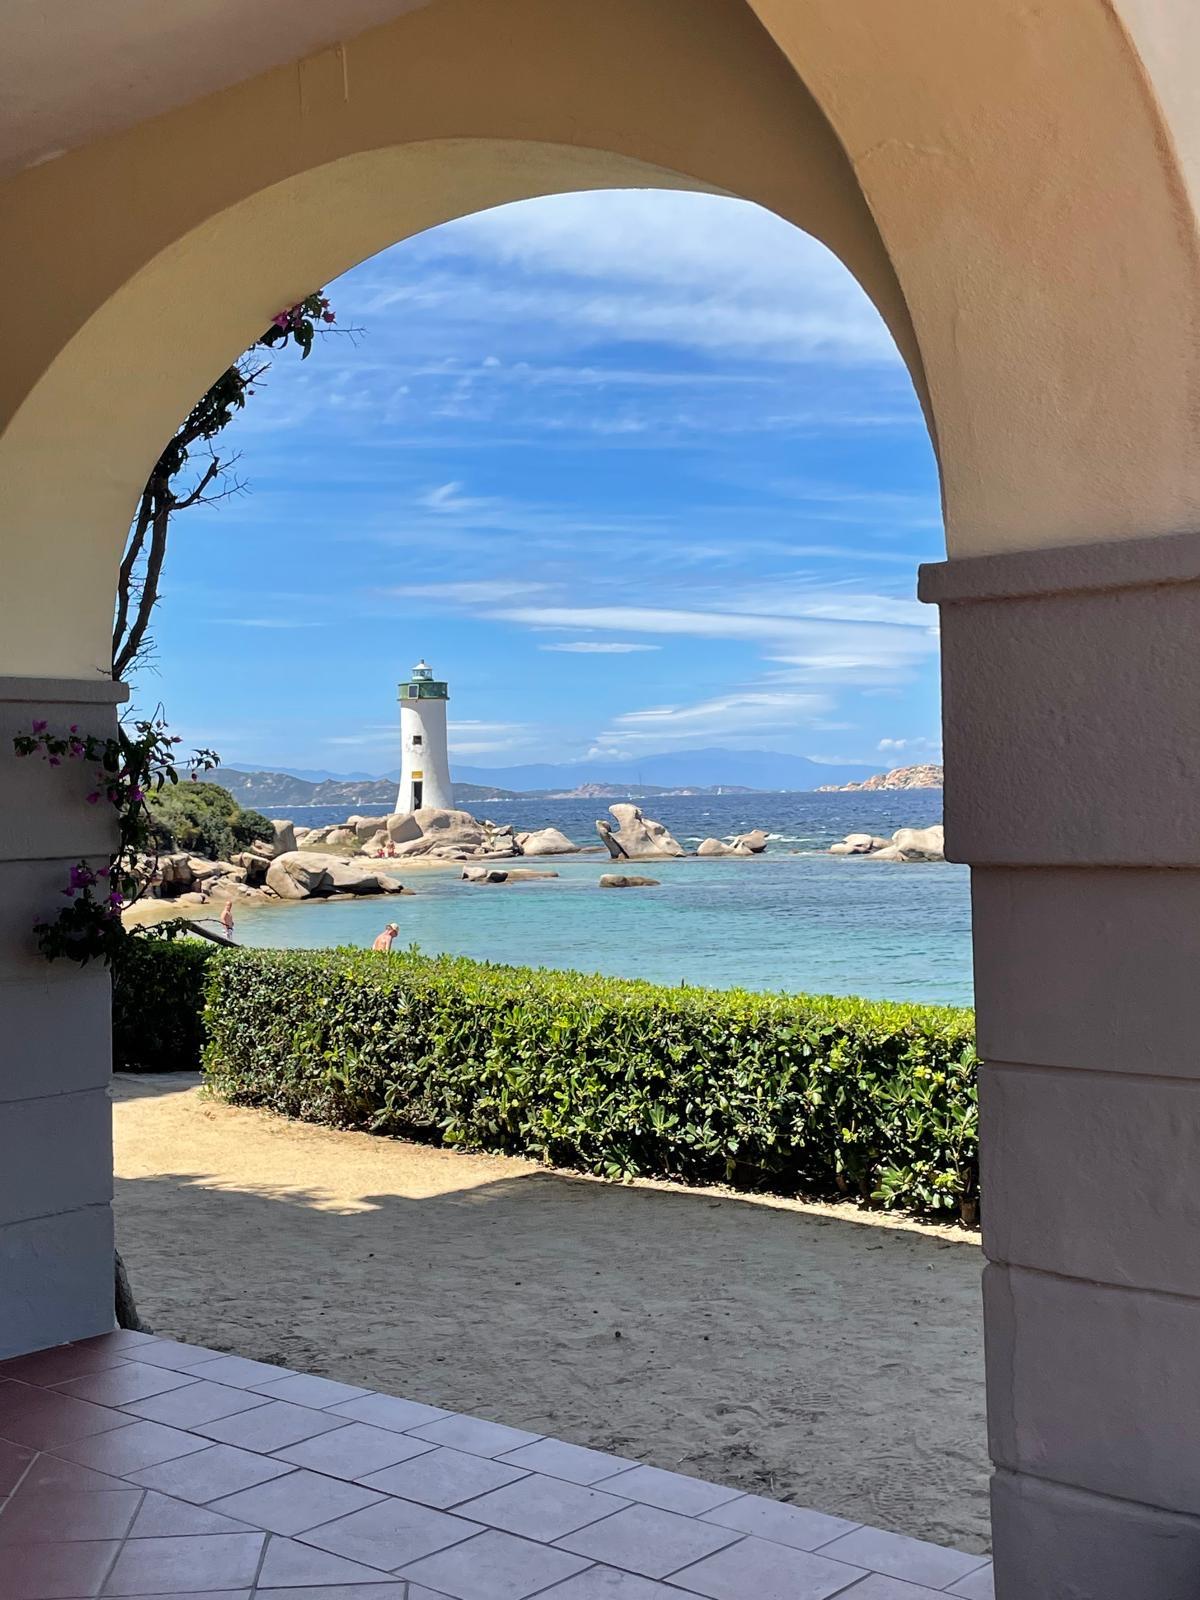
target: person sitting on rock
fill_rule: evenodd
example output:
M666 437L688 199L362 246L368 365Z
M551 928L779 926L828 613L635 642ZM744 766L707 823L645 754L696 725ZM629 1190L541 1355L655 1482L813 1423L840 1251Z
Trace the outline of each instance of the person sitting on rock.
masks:
M390 952L394 940L399 931L398 925L393 922L389 922L383 931L378 934L373 943L372 950L386 953Z

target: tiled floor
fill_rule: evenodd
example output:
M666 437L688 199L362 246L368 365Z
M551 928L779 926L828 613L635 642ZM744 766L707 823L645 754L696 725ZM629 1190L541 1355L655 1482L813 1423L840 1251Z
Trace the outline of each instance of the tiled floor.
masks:
M992 1600L991 1566L979 1558L482 1420L196 1347L121 1332L0 1364L0 1592L5 1600L78 1600L137 1596L147 1600L418 1600L743 1600Z

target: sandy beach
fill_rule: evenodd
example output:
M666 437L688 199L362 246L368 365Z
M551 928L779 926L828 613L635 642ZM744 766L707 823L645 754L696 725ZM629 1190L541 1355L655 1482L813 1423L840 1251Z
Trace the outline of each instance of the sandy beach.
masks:
M115 1082L117 1230L142 1313L158 1332L492 1418L926 1538L980 1551L988 1548L979 1246L972 1236L833 1207L653 1183L615 1186L513 1159L454 1153L369 1135L325 1130L211 1101L184 1074Z

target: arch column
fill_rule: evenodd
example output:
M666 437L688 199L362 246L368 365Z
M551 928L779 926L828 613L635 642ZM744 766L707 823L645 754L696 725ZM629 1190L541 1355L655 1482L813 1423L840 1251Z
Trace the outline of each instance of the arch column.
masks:
M1193 1600L1200 1577L1200 1062L1195 998L1200 977L1200 534L964 559L922 569L921 595L942 608L947 855L971 865L982 1115L987 1379L997 1600Z
M40 757L17 758L12 737L42 718L56 731L76 724L82 732L107 737L116 729L116 706L128 696L125 687L110 681L0 677L0 1358L106 1331L114 1325L111 1110L108 1095L111 1060L110 980L99 962L80 969L72 960L45 961L35 946L33 922L59 909L71 866L82 858L101 865L116 845L115 821L109 808L86 805L93 770L78 762L51 769Z

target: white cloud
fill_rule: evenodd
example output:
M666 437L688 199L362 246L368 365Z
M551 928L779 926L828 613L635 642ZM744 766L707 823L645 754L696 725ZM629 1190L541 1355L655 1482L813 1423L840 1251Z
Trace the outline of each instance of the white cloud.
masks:
M936 653L936 641L927 627L833 616L813 617L733 611L651 608L614 605L582 607L548 606L517 606L490 612L493 617L537 627L563 627L744 641L763 644L769 651L768 659L782 669L771 675L776 683L888 683L907 674Z
M402 599L415 597L458 604L492 604L544 592L551 586L544 583L504 579L488 579L434 584L417 584L392 587L380 592Z
M259 629L272 629L287 630L319 627L323 625L320 620L304 620L292 618L236 618L225 617L213 619L217 624L230 626Z
M439 512L473 512L492 508L496 502L489 498L470 497L462 493L463 485L460 481L451 481L430 490L418 497L418 503L428 509Z
M544 284L528 294L530 313L632 340L652 338L700 349L738 349L773 358L806 359L819 355L855 362L899 362L895 347L877 312L849 273L823 245L770 212L746 202L700 194L650 190L553 195L469 217L426 237L426 253L436 261L466 257L507 263L533 275L574 279L574 290L546 294ZM523 290L506 290L506 307ZM492 300L495 285L483 291Z
M915 752L941 752L941 741L923 737L911 737L909 738L881 738L877 746L878 751L886 753Z
M655 651L663 648L658 645L628 642L573 641L538 645L538 650L565 653L594 654L624 654Z
M671 705L621 713L612 719L612 728L598 736L599 743L657 742L704 737L740 737L749 732L789 732L829 711L832 703L829 696L808 691L750 689L685 705Z

